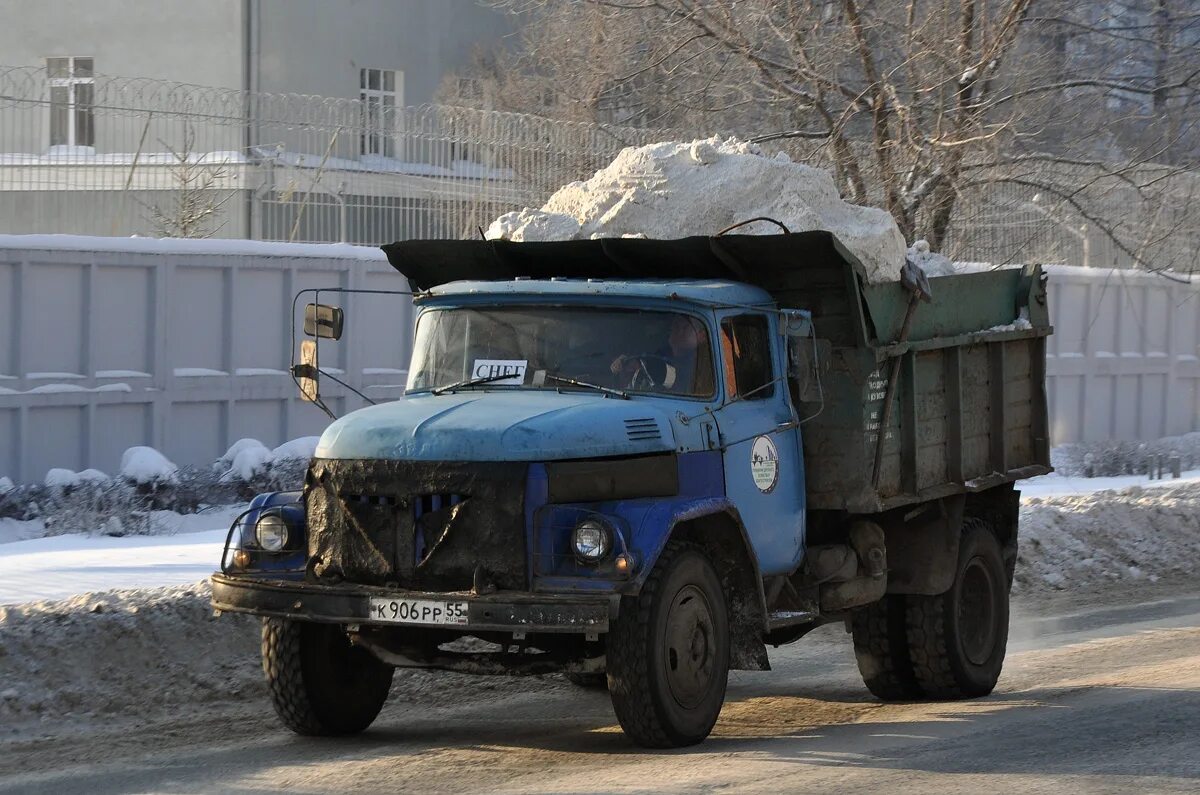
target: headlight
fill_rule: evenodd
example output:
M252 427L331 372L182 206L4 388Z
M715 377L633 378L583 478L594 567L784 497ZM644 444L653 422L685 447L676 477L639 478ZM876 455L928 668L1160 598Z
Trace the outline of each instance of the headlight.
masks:
M599 561L607 555L612 546L612 531L606 524L595 519L587 519L578 524L573 533L573 546L576 553L580 558L589 561Z
M281 551L287 544L289 536L287 524L278 514L268 514L259 518L255 526L255 536L259 546L264 550L271 552Z

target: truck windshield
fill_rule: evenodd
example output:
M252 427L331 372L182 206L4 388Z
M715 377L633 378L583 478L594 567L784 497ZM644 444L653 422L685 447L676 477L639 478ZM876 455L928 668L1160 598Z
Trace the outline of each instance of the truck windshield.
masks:
M586 384L630 392L709 398L714 392L713 360L707 327L698 319L682 313L628 309L597 309L555 306L431 309L420 315L407 387L409 391L455 388L586 388ZM572 379L584 384L568 385L560 379Z

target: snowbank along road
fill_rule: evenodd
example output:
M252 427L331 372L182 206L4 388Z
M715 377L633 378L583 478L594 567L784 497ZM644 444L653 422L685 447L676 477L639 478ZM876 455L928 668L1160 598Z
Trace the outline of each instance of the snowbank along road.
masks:
M269 714L257 667L254 624L243 620L243 633L209 631L201 592L160 592L129 615L116 604L88 617L133 616L112 626L136 627L137 638L119 636L108 646L126 649L124 676L145 683L139 703L130 704L99 682L96 693L47 690L38 721L32 713L4 715L9 731L0 744L0 792L346 792L574 792L627 791L686 792L722 788L748 792L823 791L860 787L899 793L1006 791L1197 792L1200 786L1200 592L1162 585L1140 593L1157 601L1120 607L1086 607L1088 601L1114 604L1135 594L1119 587L1102 599L1065 595L1018 601L1008 666L994 696L966 703L883 704L870 698L860 683L847 638L839 625L819 629L811 641L771 652L775 673L734 675L728 701L713 736L699 747L669 752L636 751L617 729L606 694L575 688L556 677L528 680L411 672L398 675L388 707L373 729L358 738L334 741L299 738L280 728ZM79 606L64 604L56 619L81 633L75 656L46 660L47 684L106 647L73 616ZM29 643L56 620L41 614L16 622ZM171 630L183 619L197 629L181 637ZM232 636L231 647L213 648L210 638ZM162 684L175 680L179 686L165 693ZM15 639L10 625L4 646Z
M1027 497L1022 512L1022 548L1009 660L995 696L974 703L882 704L870 698L860 683L847 637L838 625L825 627L800 643L771 652L775 674L736 674L715 735L699 748L669 753L638 753L617 730L606 694L578 689L559 678L491 678L413 671L397 674L388 707L373 730L356 740L324 741L297 739L273 721L259 663L257 623L242 616L212 617L205 585L75 596L61 601L0 605L0 791L450 791L683 791L728 785L739 790L829 790L850 783L906 791L1052 790L1068 785L1088 791L1200 791L1200 589L1195 562L1200 556L1200 487L1195 482L1085 494L1057 494L1058 482ZM86 558L103 569L116 563L89 546L72 565L42 573L63 587L87 587ZM183 541L189 534L150 541ZM1120 607L1153 599L1147 607Z

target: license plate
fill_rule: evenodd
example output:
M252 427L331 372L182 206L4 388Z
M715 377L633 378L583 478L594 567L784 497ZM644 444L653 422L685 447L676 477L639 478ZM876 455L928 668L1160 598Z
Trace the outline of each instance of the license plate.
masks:
M371 620L400 623L447 625L466 625L468 621L468 604L464 601L393 599L381 597L372 597L369 601L369 615Z

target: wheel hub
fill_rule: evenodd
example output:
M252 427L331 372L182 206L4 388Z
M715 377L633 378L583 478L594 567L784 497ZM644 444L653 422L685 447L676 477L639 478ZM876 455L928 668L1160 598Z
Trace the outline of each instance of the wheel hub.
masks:
M958 614L959 635L963 653L972 664L985 665L995 649L997 632L996 583L987 567L980 558L974 558L967 564L962 580Z
M711 609L702 591L694 586L688 584L676 594L668 610L665 643L666 678L672 696L684 708L694 708L704 699L712 683L714 663L714 630Z

